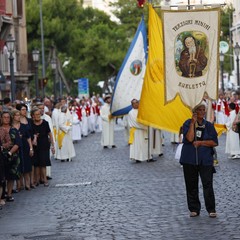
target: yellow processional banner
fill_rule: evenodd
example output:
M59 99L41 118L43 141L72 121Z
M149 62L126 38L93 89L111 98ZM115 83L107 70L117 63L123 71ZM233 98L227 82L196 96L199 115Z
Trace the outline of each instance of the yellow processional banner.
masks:
M165 21L166 25L162 24L161 18L154 8L150 4L149 9L149 53L141 96L138 117L138 121L144 124L169 131L177 133L185 120L191 117L191 109L196 105L201 102L205 91L211 99L215 99L217 95L218 73L218 24L213 24L216 28L212 31L212 22L206 25L200 27L201 23L197 24L196 19L197 17L203 20L207 19L207 15L201 13L210 13L213 11L216 15L213 14L209 19L215 16L215 21L218 22L219 9L215 10L190 11L161 11L162 17ZM191 70L188 74L181 65L185 61L181 57L186 55L185 48L187 36L189 36L189 42L194 41L195 47L192 51L192 60L197 65L191 64ZM206 65L202 71L202 75L199 71L199 66L197 66L200 56L205 60ZM183 16L190 21L183 23L185 21ZM190 61L184 64L190 66ZM208 30L210 34L207 34Z
M161 20L156 12L150 4L149 9L149 52L145 75L143 85L140 101L138 116L138 121L144 124L169 131L175 132L179 132L179 128L187 118L191 117L191 113L190 109L183 105L178 95L173 101L166 105L165 106L164 89L165 89L164 82L164 62L163 39L162 24Z

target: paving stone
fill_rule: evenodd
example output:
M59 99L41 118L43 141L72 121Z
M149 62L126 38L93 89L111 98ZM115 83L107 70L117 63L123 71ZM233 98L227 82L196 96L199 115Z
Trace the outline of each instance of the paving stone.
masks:
M75 144L77 155L72 162L63 162L52 160L52 179L48 188L41 186L31 192L23 191L13 196L17 199L12 203L7 203L0 212L0 222L1 232L0 239L12 240L33 239L63 240L67 239L76 240L123 240L127 239L140 240L182 239L186 240L219 239L240 239L240 214L236 211L240 204L240 185L239 180L240 160L229 160L224 152L226 136L224 133L219 140L220 145L217 149L219 159L219 166L214 177L214 186L218 216L215 220L209 218L204 206L201 183L200 187L200 198L202 205L201 215L193 219L189 217L189 213L187 208L185 188L182 169L174 159L175 149L170 142L169 134L165 134L164 154L157 162L136 164L129 161L129 148L126 144L124 136L123 127L119 124L115 133L117 149L111 149L103 150L100 144L101 133L95 133ZM72 184L76 186L56 187L60 184ZM80 185L87 182L92 182L88 185Z

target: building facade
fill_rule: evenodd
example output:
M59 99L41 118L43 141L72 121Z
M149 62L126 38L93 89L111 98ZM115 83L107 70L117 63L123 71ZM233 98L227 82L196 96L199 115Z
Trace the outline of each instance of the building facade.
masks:
M26 27L25 0L0 0L0 71L1 75L0 92L0 99L1 99L7 96L11 97L11 82L9 57L9 53L6 45L6 41L10 33L15 40L15 50L13 54L14 77L15 83L15 99L24 99L25 97L29 97L29 90L28 86L30 77L31 79L33 74L29 71L28 64L27 38Z

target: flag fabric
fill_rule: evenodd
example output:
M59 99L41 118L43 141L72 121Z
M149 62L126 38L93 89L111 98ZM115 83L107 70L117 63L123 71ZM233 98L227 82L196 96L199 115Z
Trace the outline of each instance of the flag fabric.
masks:
M220 8L212 8L208 9L182 10L161 11L162 15L163 26L165 67L165 97L166 103L171 102L178 94L186 106L192 108L201 102L205 92L212 99L217 99L218 91L219 59L220 13Z
M218 135L219 138L223 133L227 132L227 130L226 125L222 124L216 124L215 122L214 126L216 131Z
M186 119L191 118L191 110L184 105L178 95L170 102L165 105L165 96L164 92L165 88L164 78L165 74L164 65L164 57L163 36L162 23L160 18L157 13L150 4L149 7L149 47L148 58L142 91L140 101L138 116L138 121L143 124L151 126L156 128L163 129L169 131L178 133L180 128Z
M131 44L126 55L122 65L117 76L114 88L111 106L111 114L114 116L119 116L127 114L132 109L131 104L131 100L134 98L139 100L141 93L144 75L145 73L147 57L147 36L145 24L143 17L138 27L137 31Z

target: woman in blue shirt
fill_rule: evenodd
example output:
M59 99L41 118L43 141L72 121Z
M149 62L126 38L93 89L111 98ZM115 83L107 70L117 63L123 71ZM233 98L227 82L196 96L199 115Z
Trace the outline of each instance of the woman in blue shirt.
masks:
M213 162L213 147L218 145L217 133L215 129L213 124L209 122L204 119L206 112L206 106L205 102L202 102L193 109L193 113L192 118L186 121L183 126L183 145L181 155L180 162L183 166L184 178L186 187L188 208L190 212L190 217L195 217L199 215L201 208L201 204L199 198L199 175L202 182L203 188L203 192L205 203L206 209L209 213L209 217L216 217L215 203L215 199L213 187L213 175L214 171Z

